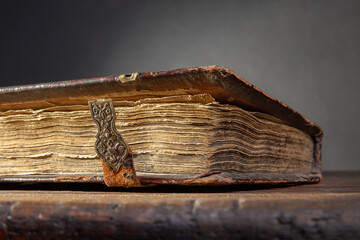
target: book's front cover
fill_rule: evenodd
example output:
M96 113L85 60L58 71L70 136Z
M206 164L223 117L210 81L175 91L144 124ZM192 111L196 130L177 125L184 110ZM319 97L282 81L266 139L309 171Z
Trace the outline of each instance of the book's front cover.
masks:
M321 178L321 150L322 130L314 123L309 121L299 113L247 82L239 76L226 68L215 66L202 67L143 73L87 79L2 88L0 90L0 109L4 115L14 110L30 109L37 110L57 106L87 105L89 101L93 101L97 99L110 98L116 100L127 100L136 101L145 98L156 98L187 95L208 94L213 97L216 102L239 107L247 111L266 114L275 118L287 125L299 130L309 135L313 142L313 151L310 170L304 172L268 172L260 171L256 172L232 171L209 171L196 176L170 177L149 174L143 175L131 172L134 176L134 181L140 181L138 185L167 184L206 185L220 185L245 183L250 184L264 184L269 183L274 184L304 182L318 182ZM102 182L104 179L102 174L96 174L92 173L76 175L68 175L64 174L57 176L46 174L36 175L2 175L0 170L0 181L77 181ZM129 175L124 175L125 171L120 171L123 180L129 179ZM108 173L113 171L111 167L103 173ZM87 116L91 117L90 109ZM127 184L116 183L120 186Z

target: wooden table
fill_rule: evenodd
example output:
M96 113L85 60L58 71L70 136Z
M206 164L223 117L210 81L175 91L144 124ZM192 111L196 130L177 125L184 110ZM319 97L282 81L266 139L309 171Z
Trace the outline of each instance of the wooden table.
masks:
M70 238L93 239L105 238L116 239L138 238L153 239L222 239L226 238L267 239L360 239L360 172L327 172L320 184L314 184L271 188L264 186L252 187L246 186L199 188L201 187L162 187L135 189L109 188L95 184L34 184L36 185L0 184L0 238L21 239L49 239Z

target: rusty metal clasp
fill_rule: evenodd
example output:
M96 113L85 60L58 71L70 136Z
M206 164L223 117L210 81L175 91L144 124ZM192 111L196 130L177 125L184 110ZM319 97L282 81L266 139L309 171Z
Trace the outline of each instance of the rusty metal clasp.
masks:
M112 100L110 99L100 99L89 102L92 117L98 127L98 132L96 136L95 148L98 155L105 163L112 167L115 171L119 171L120 167L125 163L129 155L129 148L119 132L115 129L115 113Z
M97 99L99 100L89 101L89 105L92 117L98 127L98 132L96 136L95 147L97 155L101 158L103 167L104 181L107 186L113 186L136 187L142 186L136 175L133 162L133 156L130 148L121 135L116 129L115 124L115 112L112 100L110 99Z

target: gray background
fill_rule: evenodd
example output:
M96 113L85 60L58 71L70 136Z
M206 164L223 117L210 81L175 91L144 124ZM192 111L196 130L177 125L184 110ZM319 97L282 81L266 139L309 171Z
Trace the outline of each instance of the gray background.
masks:
M112 75L123 73L150 71L215 64L228 67L261 89L295 109L320 125L324 130L323 155L323 170L360 170L360 162L358 158L360 127L359 128L360 104L360 1L305 1L195 1L39 1L0 1L1 60L0 69L2 86L14 85Z

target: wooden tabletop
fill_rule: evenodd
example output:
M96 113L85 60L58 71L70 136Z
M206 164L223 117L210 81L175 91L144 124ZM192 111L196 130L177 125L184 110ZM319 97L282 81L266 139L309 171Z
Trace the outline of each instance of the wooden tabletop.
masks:
M314 184L280 187L259 186L207 187L176 187L172 186L134 189L112 188L96 184L0 184L0 239L66 239L70 238L95 239L104 238L117 239L121 238L164 239L221 239L225 238L272 239L360 239L360 172L327 172L320 184Z

